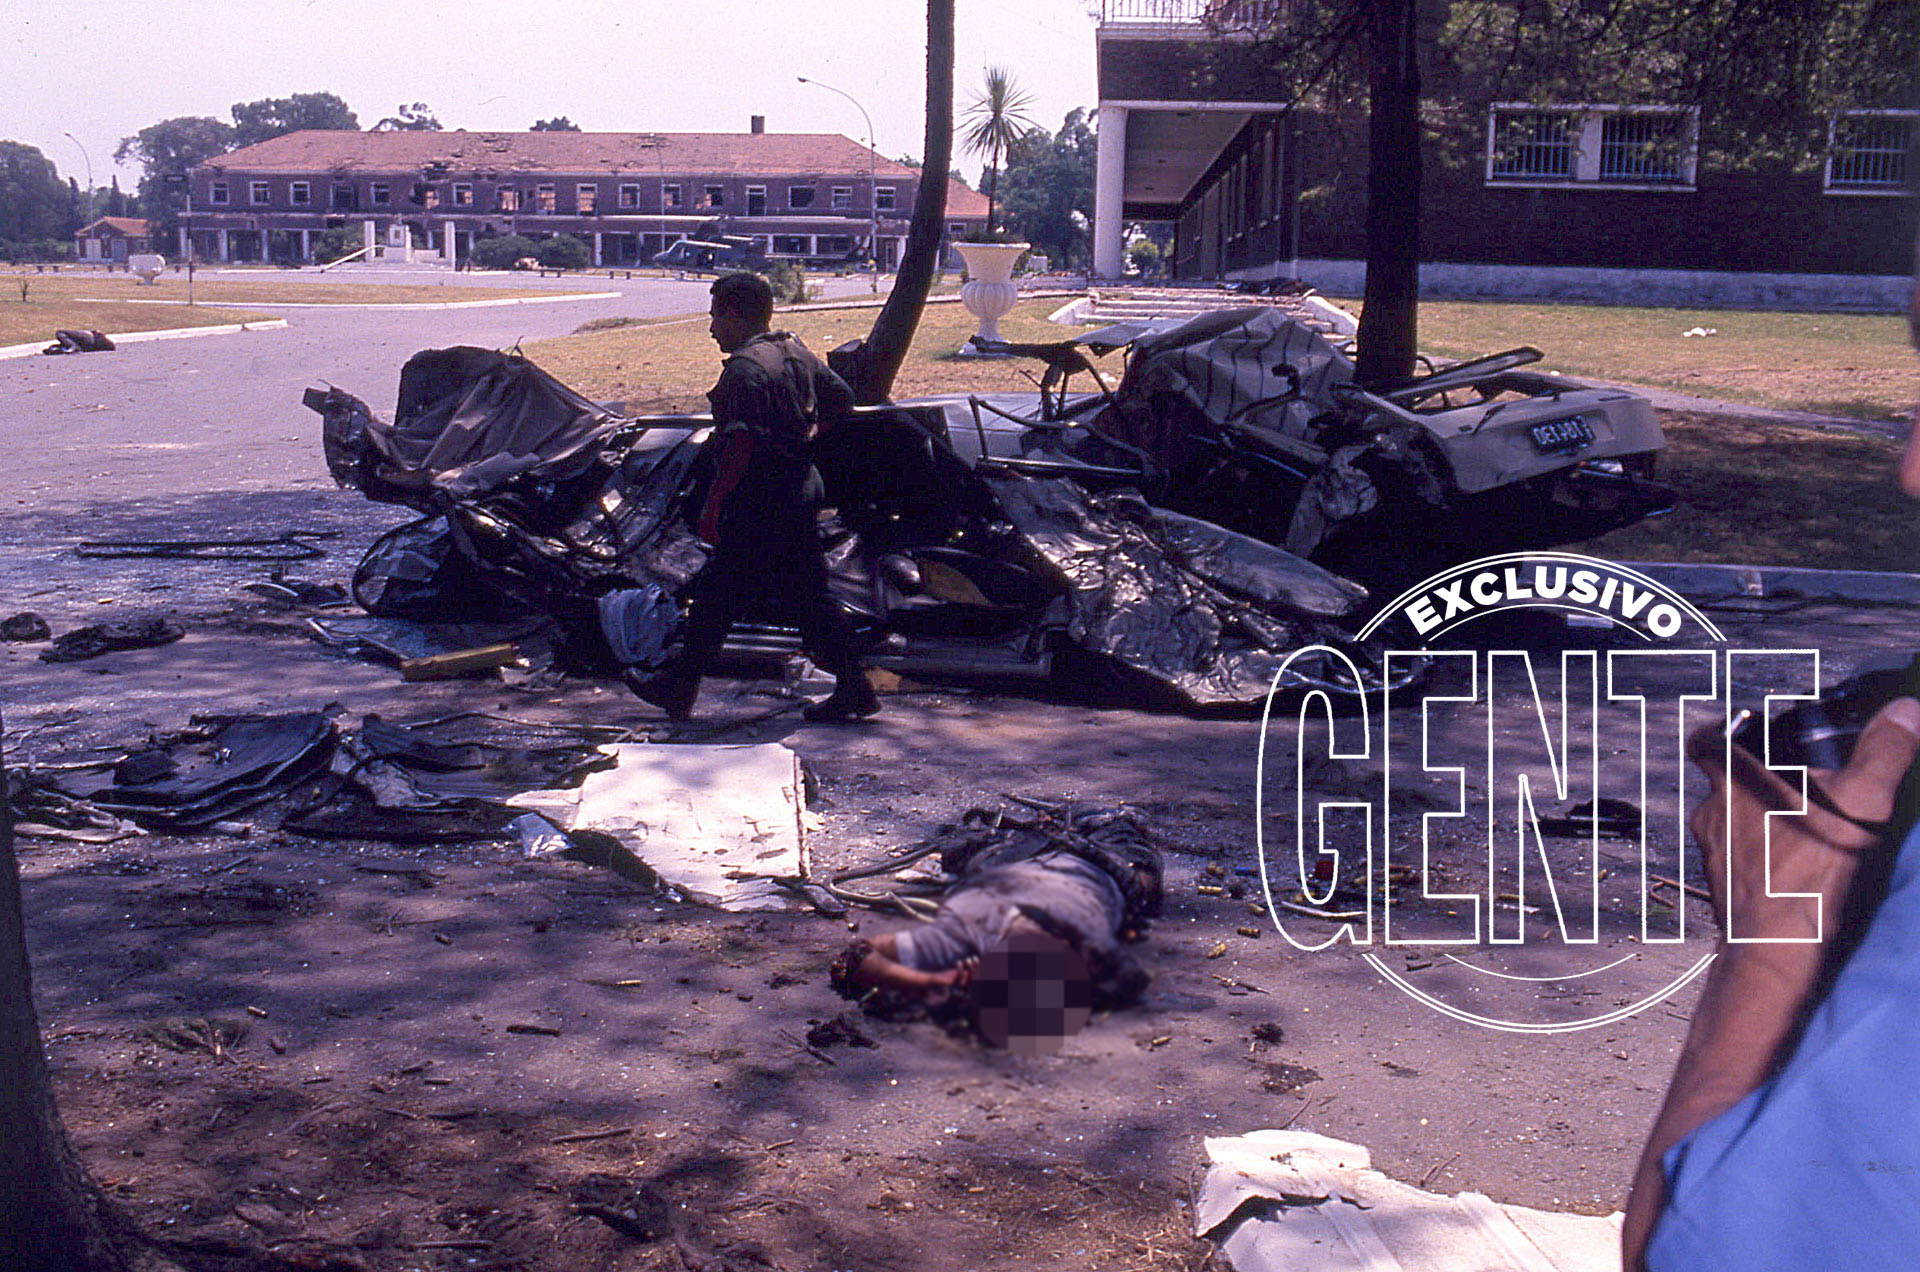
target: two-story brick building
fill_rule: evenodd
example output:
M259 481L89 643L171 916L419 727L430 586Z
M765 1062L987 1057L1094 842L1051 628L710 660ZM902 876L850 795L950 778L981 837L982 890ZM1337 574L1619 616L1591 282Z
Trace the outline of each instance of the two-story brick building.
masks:
M536 239L567 232L589 243L596 265L624 266L645 262L668 245L700 231L757 236L773 257L841 259L870 252L888 269L900 258L921 173L840 135L766 133L757 116L749 133L419 132L300 131L230 152L196 167L190 177L192 211L179 226L182 253L191 232L195 255L204 260L304 263L314 259L314 241L327 230L357 231L370 258L464 261L476 239L512 233ZM949 182L948 235L957 237L986 220L986 199L959 182Z
M1813 285L1808 276L1843 276L1827 286L1839 303L1870 303L1911 267L1916 231L1912 154L1920 131L1917 103L1860 103L1827 119L1826 158L1818 170L1738 170L1711 158L1737 148L1693 102L1666 104L1498 100L1474 105L1474 86L1435 78L1428 93L1448 109L1432 112L1421 191L1423 280L1453 279L1453 294L1499 294L1502 287L1575 296L1583 278L1618 290L1646 286L1652 273L1743 274L1753 294ZM1122 273L1125 223L1155 219L1175 223L1174 269L1186 279L1263 279L1300 272L1311 281L1356 280L1365 251L1366 147L1364 105L1345 117L1288 107L1289 91L1256 33L1285 16L1275 0L1102 0L1097 35L1099 106L1093 263L1101 277ZM1711 284L1694 277L1675 283L1680 292Z

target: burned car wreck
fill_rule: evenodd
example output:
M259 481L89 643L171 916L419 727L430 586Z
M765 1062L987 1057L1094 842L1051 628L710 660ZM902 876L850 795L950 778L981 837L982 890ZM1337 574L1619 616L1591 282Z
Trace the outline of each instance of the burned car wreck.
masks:
M1281 687L1353 695L1379 686L1377 660L1350 635L1369 611L1365 589L1281 548L1066 472L956 452L941 405L859 408L823 431L815 450L832 511L825 522L834 595L860 626L869 664L927 680L953 677L1038 680L1081 694L1180 709L1248 707L1263 701L1278 674ZM520 356L462 347L418 353L405 366L392 423L340 388L309 390L305 403L322 416L326 461L339 484L422 514L377 539L353 578L353 598L372 615L429 622L535 615L546 619L566 670L604 675L659 665L676 634L681 592L708 556L684 515L701 497L710 469L711 420L701 415L623 418L585 399ZM727 647L733 658L780 662L798 646L783 614L765 614L762 623L737 625Z
M1387 594L1442 567L1488 553L1546 547L1595 536L1672 508L1673 492L1653 478L1656 454L1666 443L1648 402L1632 393L1525 370L1543 354L1525 347L1432 371L1407 382L1370 392L1354 383L1354 365L1338 345L1306 322L1273 307L1249 306L1206 313L1189 320L1117 324L1058 343L994 346L994 351L1038 358L1047 366L1038 395L958 395L937 399L960 453L1139 490L1148 501L1284 547ZM1119 384L1110 390L1085 352L1104 354L1131 346ZM1097 391L1072 393L1075 374L1088 376Z

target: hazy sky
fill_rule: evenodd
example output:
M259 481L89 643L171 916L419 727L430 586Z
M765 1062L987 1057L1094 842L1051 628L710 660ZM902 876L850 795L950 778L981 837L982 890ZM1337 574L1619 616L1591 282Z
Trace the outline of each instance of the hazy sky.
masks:
M447 128L521 130L540 118L564 115L588 131L745 131L751 114L764 114L770 131L839 132L865 140L860 113L835 94L796 82L796 75L815 77L856 97L872 115L878 150L890 157L921 153L926 10L912 0L836 0L807 4L759 0L575 0L552 4L482 0L93 0L72 6L9 0L0 10L0 138L36 145L66 174L86 180L81 148L62 134L71 132L90 155L95 182L106 185L119 140L158 120L183 114L229 118L232 103L320 90L339 94L368 126L404 102L425 101ZM1005 64L1033 96L1035 121L1055 129L1069 108L1095 105L1091 0L957 0L956 112L972 98L988 64ZM124 166L121 185L130 187L138 169ZM960 164L971 176L981 163L968 157Z

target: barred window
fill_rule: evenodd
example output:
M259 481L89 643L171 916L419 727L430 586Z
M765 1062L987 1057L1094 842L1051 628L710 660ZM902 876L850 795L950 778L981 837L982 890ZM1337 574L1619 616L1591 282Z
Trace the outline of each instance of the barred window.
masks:
M1572 179L1575 142L1578 134L1577 117L1570 112L1525 111L1498 113L1494 118L1491 173L1495 177L1520 178Z
M1884 190L1904 193L1908 184L1915 141L1915 114L1911 112L1849 112L1833 119L1826 185L1832 189Z
M1636 183L1684 181L1684 165L1688 150L1688 117L1679 114L1624 112L1608 115L1603 119L1600 152L1599 180Z

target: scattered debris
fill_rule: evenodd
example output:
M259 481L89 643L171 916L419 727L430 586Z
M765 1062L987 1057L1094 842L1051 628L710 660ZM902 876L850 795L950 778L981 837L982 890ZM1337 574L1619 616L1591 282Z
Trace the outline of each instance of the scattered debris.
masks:
M171 1018L148 1023L141 1030L142 1036L173 1051L184 1052L201 1051L218 1058L224 1058L247 1037L248 1029L245 1020L223 1018Z
M823 1049L838 1045L868 1049L877 1048L879 1044L866 1029L857 1014L851 1011L844 1011L828 1020L811 1025L804 1036L809 1047Z
M189 540L84 541L77 546L76 554L84 558L113 559L156 558L178 560L276 561L313 559L326 556L325 549L307 540L337 538L340 532L332 530L296 530L271 537Z
M154 617L86 626L62 634L39 656L42 661L54 663L86 660L112 652L161 646L183 639L185 628L164 618Z
M0 621L0 639L9 642L37 642L51 639L51 630L45 619L37 613L29 611L16 614Z

